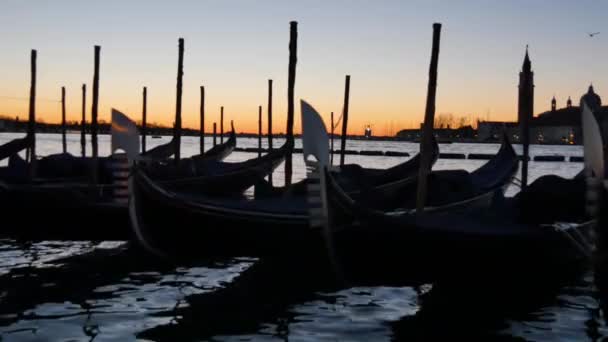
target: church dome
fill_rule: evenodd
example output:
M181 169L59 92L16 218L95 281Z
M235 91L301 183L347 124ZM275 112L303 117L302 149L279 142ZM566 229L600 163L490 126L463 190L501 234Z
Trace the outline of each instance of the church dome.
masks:
M592 85L590 85L587 93L581 97L580 102L581 100L581 108L582 106L583 101L593 110L601 107L602 102L600 96L595 93Z

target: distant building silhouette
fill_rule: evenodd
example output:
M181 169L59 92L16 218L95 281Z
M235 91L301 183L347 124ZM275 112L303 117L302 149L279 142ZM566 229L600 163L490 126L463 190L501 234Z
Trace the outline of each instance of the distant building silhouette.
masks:
M549 109L534 116L534 90L533 73L529 56L526 50L522 69L519 74L518 101L518 120L525 116L529 118L530 143L537 144L582 144L581 111L581 106L573 106L570 95L566 102L566 106L558 109L557 98L552 96ZM518 122L486 121L477 121L477 141L498 142L505 131L513 143L521 143L520 129ZM608 106L602 106L602 99L595 91L593 85L590 85L585 93L580 97L580 104L584 100L593 111L600 125L603 136L608 137ZM435 129L435 136L456 139L475 135L471 127L471 134L463 130ZM419 129L408 129L398 132L397 137L412 141L420 138Z
M581 107L572 105L571 97L567 98L566 107L557 108L557 100L554 96L550 102L551 106L550 109L539 114L532 119L530 126L532 143L569 144L577 144L582 143L581 114ZM506 129L509 135L513 137L513 141L518 142L519 138L516 129L516 123L512 122L493 122L478 122L478 139L482 141L494 140L499 138L503 129ZM608 106L602 106L602 101L600 96L596 94L593 86L589 86L588 90L580 97L580 102L585 101L593 111L601 127L604 135L608 133Z
M534 74L531 68L531 63L527 48L522 66L522 70L519 74L519 83L518 90L519 88L518 109L518 122L522 122L526 117L530 123L533 118L534 98Z
M580 101L580 105L582 106L582 102L585 101L591 110L594 111L600 108L601 108L602 104L600 96L595 93L593 87L593 85L589 85L588 92L581 97Z
M557 100L554 95L550 102L550 109L539 114L535 117L531 117L530 126L530 143L564 144L582 144L581 113L581 106L572 106L572 100L570 95L566 102L566 107L557 108ZM517 123L513 122L487 122L479 121L478 126L478 141L491 141L499 139L502 132L506 131L514 142L520 141ZM596 92L591 84L586 93L581 96L580 102L585 101L593 111L600 124L604 136L608 131L608 106L602 106L601 98ZM533 96L533 81L529 84L528 88L521 90L522 78L528 75L533 78L529 57L526 53L520 77L520 87L519 92L520 100L524 90ZM523 115L530 115L530 111L525 111L520 101L518 119ZM533 109L533 103L526 103L528 110Z

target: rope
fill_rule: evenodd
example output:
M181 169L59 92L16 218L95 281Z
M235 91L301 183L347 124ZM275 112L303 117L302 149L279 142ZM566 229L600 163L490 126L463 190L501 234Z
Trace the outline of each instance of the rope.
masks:
M561 234L567 240L571 242L572 246L576 248L580 252L588 258L592 257L590 250L592 250L592 246L588 242L576 229L573 229L573 226L579 226L565 223L554 223L556 224L544 225L541 226L550 227L555 231ZM581 239L580 241L575 238L570 232L575 231Z
M343 111L342 113L338 119L337 122L334 123L333 130L335 130L340 124L343 117L343 113L344 115Z

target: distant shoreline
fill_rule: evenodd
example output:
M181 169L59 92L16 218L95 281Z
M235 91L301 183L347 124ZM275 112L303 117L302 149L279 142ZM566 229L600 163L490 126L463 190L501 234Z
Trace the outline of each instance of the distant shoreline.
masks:
M375 137L367 138L363 136L355 135L348 135L346 140L367 141L385 141L400 142L419 143L419 140L411 140L401 139L394 137ZM472 144L500 144L500 141L479 141L472 139L461 139L445 140L439 139L438 144L445 144L461 143ZM189 129L182 131L182 136L198 137L199 135L197 131ZM237 133L236 136L242 138L248 138L257 139L259 135L250 133ZM171 137L173 133L167 132L164 134L157 134L147 133L147 139L155 139L151 136ZM568 144L529 144L536 146L582 146L579 144L570 145ZM49 134L61 134L60 129L56 130L51 130L39 131L36 133ZM25 130L0 130L0 134L5 133L25 133ZM279 134L273 134L273 138L284 139L286 135L281 133ZM72 129L68 129L68 134L80 134L79 131ZM110 134L109 130L105 131L101 131L99 135L108 135ZM205 133L204 137L212 138L214 134L210 133ZM340 135L335 135L335 142L339 143ZM267 142L267 135L263 135L264 142ZM295 134L295 138L301 138L301 134ZM517 143L513 143L513 145L520 145ZM87 136L89 133L87 130Z

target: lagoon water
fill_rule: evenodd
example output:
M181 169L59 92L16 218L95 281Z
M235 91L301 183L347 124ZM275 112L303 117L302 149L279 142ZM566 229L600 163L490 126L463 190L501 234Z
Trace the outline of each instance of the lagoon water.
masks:
M588 271L540 287L522 280L519 289L503 288L483 281L483 274L477 283L451 289L437 288L432 284L408 287L360 287L315 291L303 296L297 296L277 306L274 297L240 303L205 302L205 298L221 290L254 264L257 260L239 258L193 264L162 264L131 249L123 242L88 243L84 242L55 242L25 243L2 239L0 246L0 341L52 341L209 340L294 340L298 341L339 340L379 341L386 340L525 340L544 341L603 340L608 337L608 329L600 303L602 296L593 284L593 275ZM530 162L530 180L547 173L570 177L582 170L582 162ZM419 146L413 143L378 141L348 141L347 149L407 151L414 156ZM347 162L383 169L401 162L404 157L378 157L346 155ZM440 144L441 152L466 153L496 153L498 144ZM549 155L582 156L582 146L531 146L531 155ZM38 155L57 153L61 147L60 135L39 134L37 147ZM434 169L475 169L485 161L439 159ZM186 156L198 153L198 138L183 137L182 153ZM294 180L305 177L301 154L294 156ZM79 154L79 135L68 135L69 152ZM253 153L234 152L227 161L237 161L255 157ZM100 136L100 155L109 154L109 136ZM238 147L257 147L257 139L238 138ZM198 317L183 317L186 310L211 313ZM147 141L149 147L169 141L169 136ZM21 135L4 133L0 137L0 144ZM281 166L273 178L280 184L283 175ZM214 311L227 316L220 321L213 315ZM514 194L519 190L512 185L507 193ZM235 307L232 313L226 314L227 306ZM207 149L212 144L209 137L206 142ZM282 141L277 139L273 146L279 146Z

